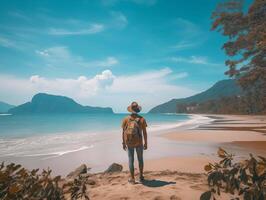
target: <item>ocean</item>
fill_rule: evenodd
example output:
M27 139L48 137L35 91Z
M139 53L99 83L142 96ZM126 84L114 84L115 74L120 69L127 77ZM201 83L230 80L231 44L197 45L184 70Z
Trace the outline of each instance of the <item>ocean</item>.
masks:
M115 155L121 150L121 121L127 114L51 114L49 115L0 115L0 161L8 161L24 163L30 167L39 167L38 164L42 162L41 167L45 161L52 161L46 163L52 163L53 159L61 157L61 159L68 154L79 155L74 158L81 162L89 162L94 165L103 166L112 161L122 161L127 160L125 156ZM180 114L141 114L147 120L148 128L147 127L149 141L154 141L153 144L158 143L158 135L162 132L176 128L193 128L203 123L211 122L211 119L203 116ZM165 144L166 149L163 147L160 155L153 150L151 157L168 155L167 144ZM172 155L172 150L169 150L169 155ZM160 143L166 139L160 139ZM32 166L28 163L34 163ZM104 157L107 155L108 159Z

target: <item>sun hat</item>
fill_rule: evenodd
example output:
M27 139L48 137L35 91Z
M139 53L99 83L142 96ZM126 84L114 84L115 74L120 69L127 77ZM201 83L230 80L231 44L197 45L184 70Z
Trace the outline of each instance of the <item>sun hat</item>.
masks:
M127 110L132 113L139 113L141 111L142 107L137 104L139 103L135 102L132 102L130 106L127 107Z

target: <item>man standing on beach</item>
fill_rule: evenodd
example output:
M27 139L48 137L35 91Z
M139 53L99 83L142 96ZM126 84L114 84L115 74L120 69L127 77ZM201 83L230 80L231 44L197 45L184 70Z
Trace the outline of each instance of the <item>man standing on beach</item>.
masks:
M147 125L146 120L141 116L137 114L141 111L141 106L139 106L137 102L132 102L130 106L129 105L127 109L131 114L123 119L122 126L123 131L122 135L123 141L122 146L123 144L123 149L128 151L129 164L130 176L129 183L135 184L134 167L134 151L136 150L138 160L139 168L139 173L140 171L139 178L140 182L144 182L143 169L144 165L143 158L143 150L147 150L147 133L146 129ZM144 139L144 146L143 143L143 137Z

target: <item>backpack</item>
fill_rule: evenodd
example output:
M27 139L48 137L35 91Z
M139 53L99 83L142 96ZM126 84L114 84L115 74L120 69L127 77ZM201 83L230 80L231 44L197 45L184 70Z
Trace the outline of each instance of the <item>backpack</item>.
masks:
M142 138L141 133L140 120L141 118L139 117L135 118L129 117L126 126L125 126L123 134L124 134L124 138L125 144L129 147L135 147L141 144Z

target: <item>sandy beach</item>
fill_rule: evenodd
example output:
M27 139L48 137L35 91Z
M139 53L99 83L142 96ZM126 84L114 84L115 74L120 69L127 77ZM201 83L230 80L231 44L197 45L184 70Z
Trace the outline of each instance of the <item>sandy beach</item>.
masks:
M92 199L152 199L156 200L165 199L170 199L174 200L187 199L193 200L199 199L202 192L207 190L206 174L204 172L203 168L206 163L217 161L218 159L215 151L207 153L205 152L199 152L201 156L176 156L145 160L145 176L147 179L147 183L143 185L139 184L133 185L127 184L128 172L120 173L108 176L101 174L95 177L99 182L91 188L91 195ZM194 129L186 130L172 130L159 136L167 139L189 144L193 143L202 145L207 144L217 148L222 147L228 151L235 154L237 159L246 158L250 152L256 155L266 156L266 116L240 116L218 115L205 115L214 119L213 123L202 125ZM221 196L220 199L227 199L231 196L227 194ZM124 169L127 170L127 164L123 163Z
M198 143L202 142L206 142L215 144L231 148L238 146L243 148L247 151L258 153L266 151L266 116L244 116L210 115L206 115L213 118L218 118L210 124L206 125L202 125L194 129L177 132L177 131L163 135L165 137L172 140L181 141L194 141Z

